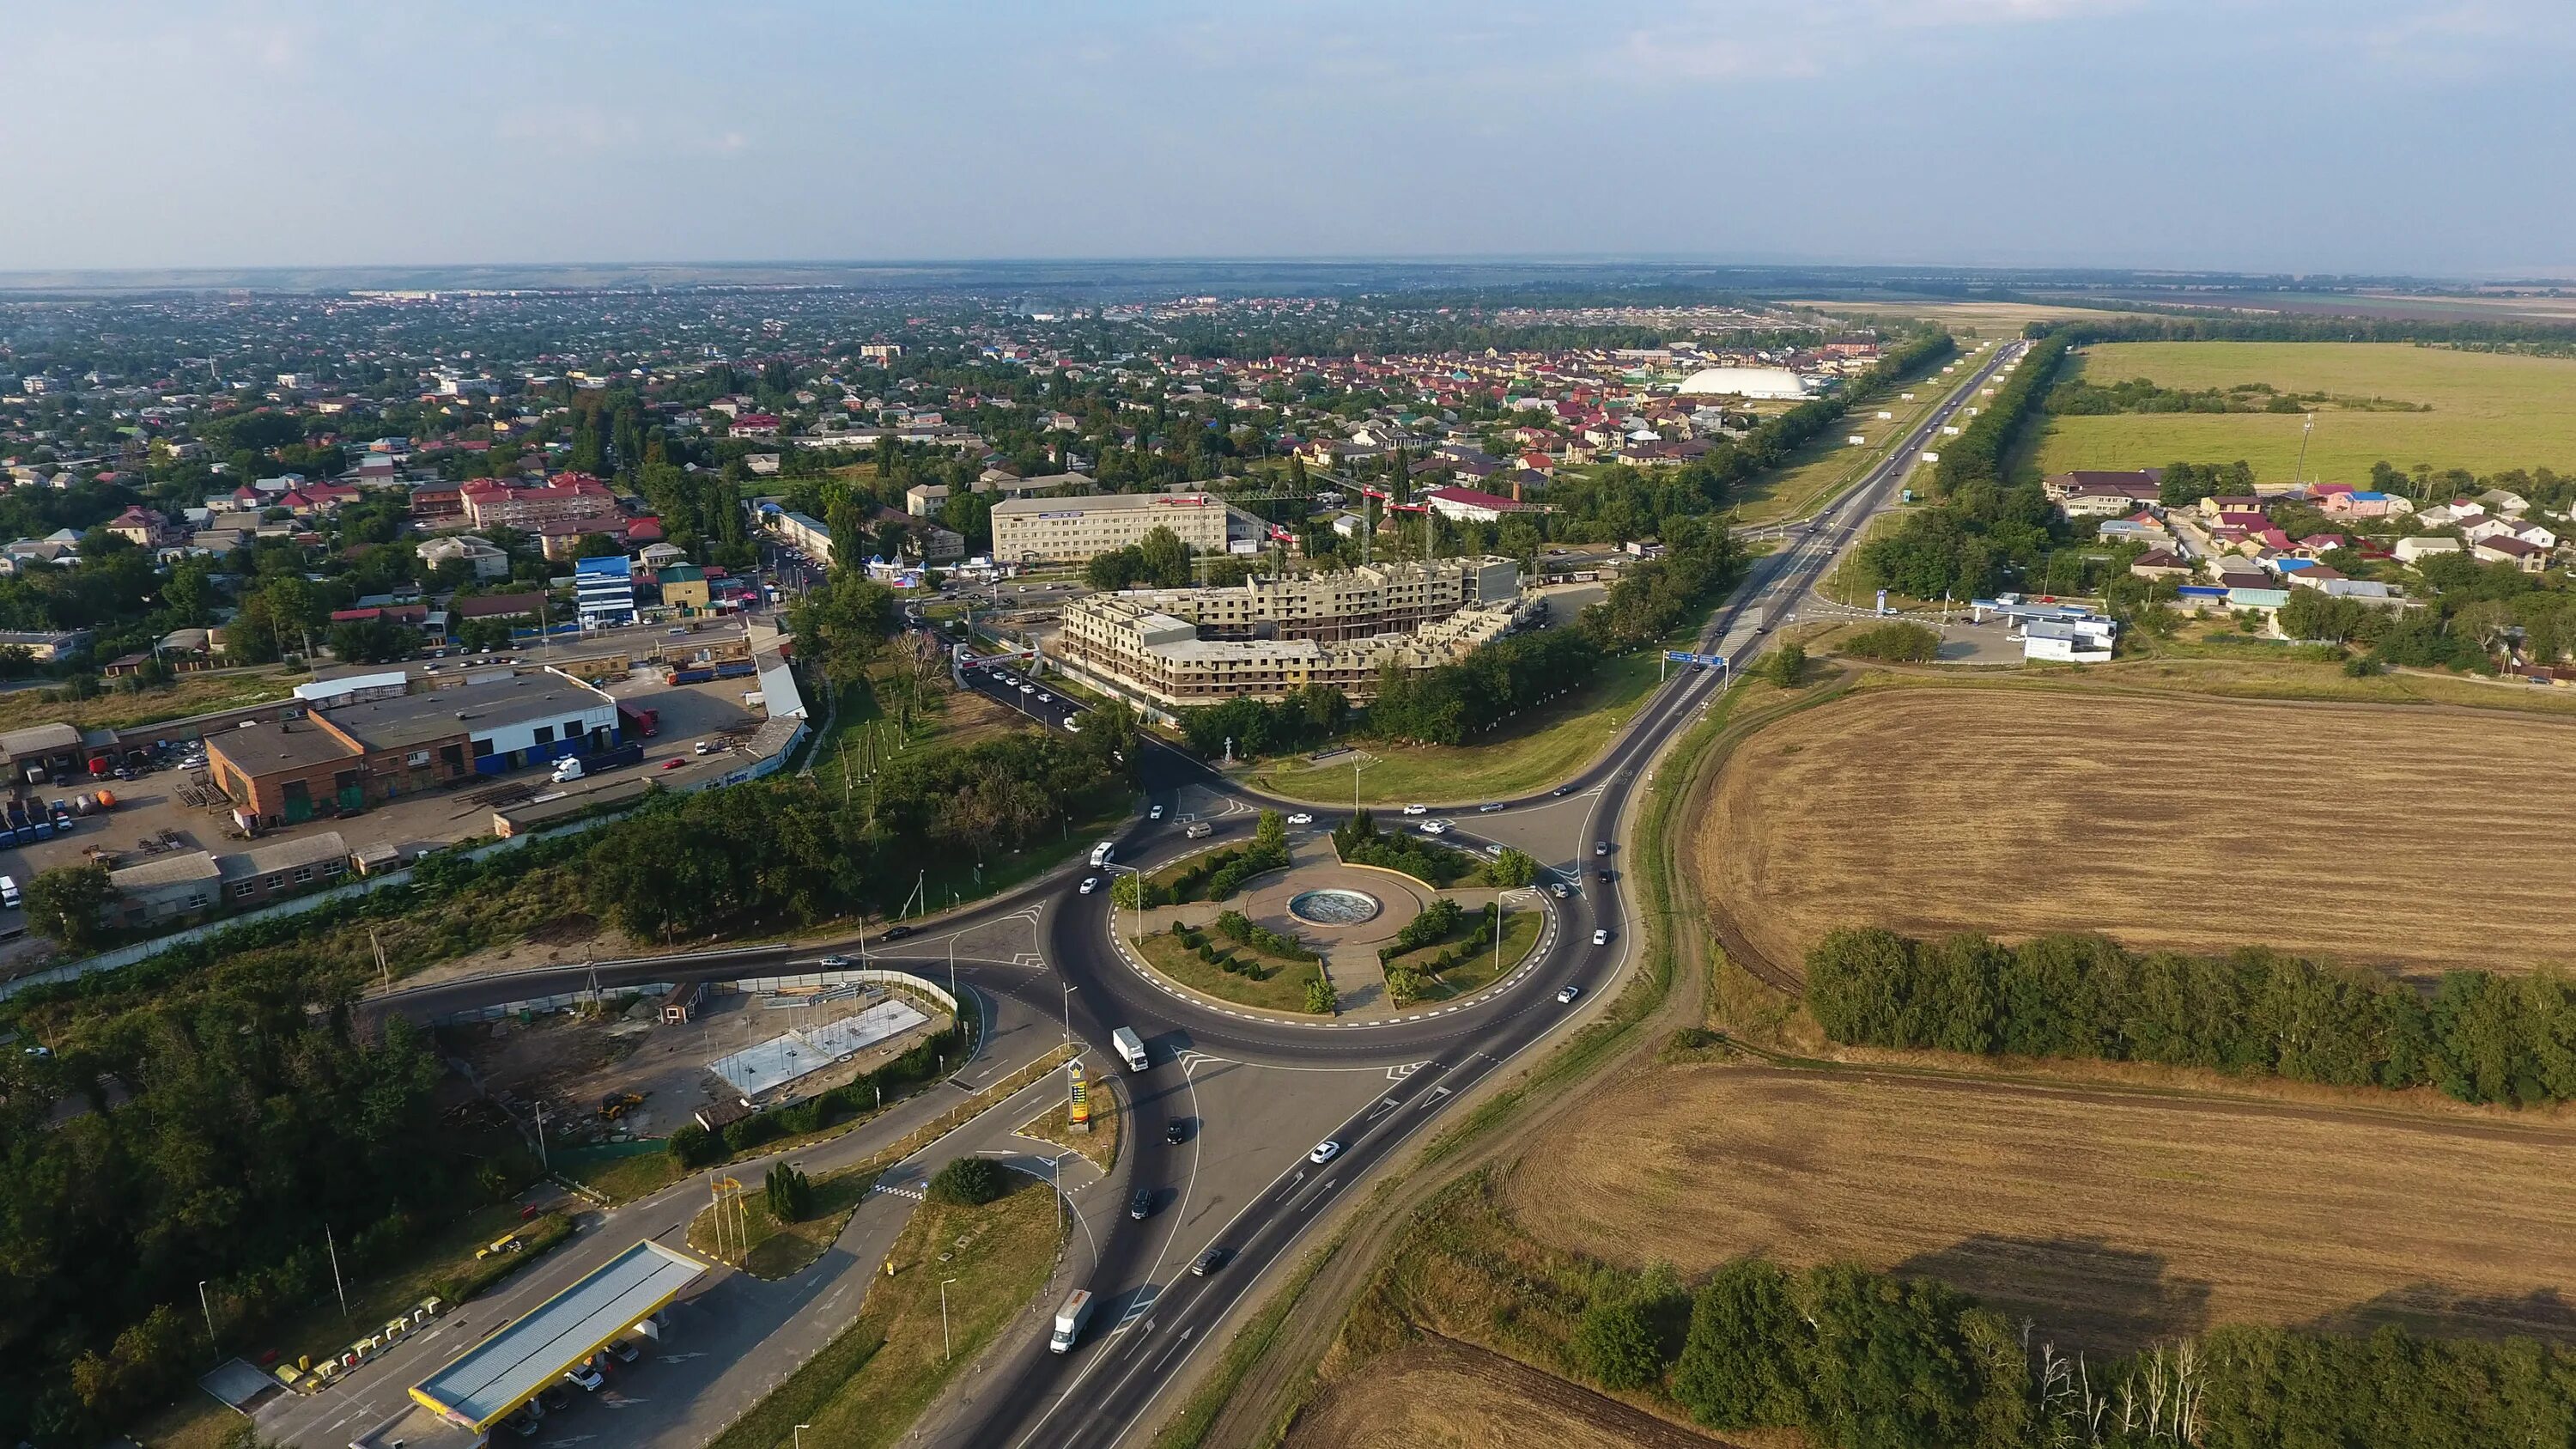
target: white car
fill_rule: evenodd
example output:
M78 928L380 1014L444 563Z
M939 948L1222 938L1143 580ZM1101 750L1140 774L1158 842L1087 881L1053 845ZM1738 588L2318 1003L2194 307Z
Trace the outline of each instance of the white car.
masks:
M1560 1004L1571 1004L1576 1001L1580 993L1580 987L1569 985L1560 990L1556 995L1555 1000Z
M1033 684L1021 683L1018 687L1018 691L1024 695L1036 693L1036 688Z
M1036 696L1039 702L1048 703L1054 702L1052 696L1044 691L1039 691Z
M605 1384L605 1377L586 1360L576 1364L562 1375L564 1379L588 1391L595 1392Z
M1342 1144L1335 1140L1328 1139L1321 1142L1309 1152L1309 1162L1316 1164L1327 1163L1339 1155L1342 1150Z
M1409 803L1402 807L1402 814L1406 816L1419 816L1427 814L1427 806L1419 803Z
M1165 806L1156 803L1149 808L1149 821L1161 821L1165 815Z
M1303 812L1297 812L1287 816L1285 823L1292 825L1312 825L1314 818L1311 813Z
M1099 884L1099 877L1091 876L1083 879L1078 888L1078 894L1087 895L1094 893Z
M1450 827L1447 822L1435 820L1424 821L1418 828L1421 832L1427 835L1437 836L1446 833Z
M1608 944L1611 935L1607 929L1595 929L1592 938L1592 943L1596 946L1602 946Z

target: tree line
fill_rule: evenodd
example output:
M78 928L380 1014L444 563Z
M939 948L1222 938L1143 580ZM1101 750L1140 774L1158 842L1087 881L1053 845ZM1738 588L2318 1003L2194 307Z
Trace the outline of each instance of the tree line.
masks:
M1603 1268L1565 1347L1574 1370L1608 1390L1662 1396L1712 1430L1795 1429L1833 1449L2147 1449L2151 1446L2269 1449L2279 1446L2471 1446L2565 1443L2576 1429L2576 1353L2528 1339L2423 1339L2390 1325L2365 1336L2236 1324L2143 1352L2097 1358L2063 1351L1948 1285L1835 1263L1797 1270L1752 1257L1726 1265L1693 1290L1661 1265L1636 1274Z
M2099 936L2049 935L2011 946L1968 933L1929 942L1874 928L1833 931L1807 954L1805 1001L1820 1027L1839 1044L1997 1055L2137 1061L2350 1087L2433 1088L2463 1102L2536 1106L2576 1098L2576 981L2553 969L2515 977L2468 969L2444 973L2429 994L2378 972L2251 948L2220 957L2131 952Z

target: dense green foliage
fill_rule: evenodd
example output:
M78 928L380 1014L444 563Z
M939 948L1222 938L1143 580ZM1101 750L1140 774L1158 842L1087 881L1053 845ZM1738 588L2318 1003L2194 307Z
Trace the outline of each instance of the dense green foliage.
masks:
M2222 958L2132 953L2098 937L2056 935L2009 947L1969 934L1930 943L1870 928L1834 932L1808 955L1806 1000L1829 1037L1848 1044L2036 1057L2086 1057L2206 1068L2342 1086L2433 1087L2464 1102L2532 1105L2576 1098L2576 982L2553 969L2513 978L2475 970L2445 973L2430 997L2379 973L2251 949Z
M2530 1340L2426 1340L2390 1325L2364 1337L2239 1324L2127 1357L2070 1354L1944 1284L1836 1263L1795 1271L1756 1257L1727 1264L1687 1294L1662 1266L1640 1274L1600 1268L1565 1346L1572 1368L1607 1390L1661 1392L1699 1423L1718 1430L1792 1428L1833 1449L2022 1449L2082 1445L2094 1449L2422 1446L2427 1449L2567 1443L2576 1432L2576 1354Z
M934 859L986 861L1062 831L1087 796L1128 777L1129 766L1112 758L1118 733L1105 727L1074 735L1015 733L961 748L897 755L863 790L841 799L790 781L772 780L689 796L663 796L598 834L587 855L587 894L595 909L638 937L697 932L722 923L811 921L902 899L921 864Z
M372 1042L350 1029L350 988L275 971L132 1007L58 1043L55 1057L0 1057L0 1235L0 1436L51 1445L96 1443L126 1417L172 1397L213 1359L198 1298L201 1279L226 1350L329 1290L324 1227L335 1229L343 1268L360 1273L401 1253L423 1229L480 1203L505 1199L536 1171L534 1159L513 1140L473 1136L441 1119L431 1100L441 1069L428 1041L397 1020Z
M1333 839L1342 861L1404 872L1442 889L1455 884L1478 871L1477 862L1462 852L1435 844L1408 831L1382 832L1376 827L1372 813L1364 808L1335 830Z
M930 1178L927 1194L934 1201L953 1206L978 1206L997 1200L1008 1190L1006 1169L992 1160L974 1156L962 1156L952 1159Z
M1887 662L1924 662L1936 658L1943 637L1937 630L1907 621L1892 621L1862 630L1839 642L1837 651L1847 656Z
M814 1204L814 1191L808 1176L796 1167L782 1162L772 1166L764 1179L766 1206L774 1218L782 1222L800 1221L811 1215Z
M1957 437L1943 440L1933 485L1937 494L1952 497L1974 482L2004 483L2005 463L2014 438L2037 414L2072 342L2062 330L2039 338L2024 354L2014 371Z
M1803 682L1807 661L1803 647L1795 642L1783 642L1770 651L1763 659L1759 669L1760 677L1780 689L1795 689Z
M1220 704L1180 710L1181 727L1194 750L1209 758L1219 758L1229 743L1238 759L1313 748L1339 736L1351 723L1350 705L1340 690L1328 684L1310 684L1296 689L1275 703L1242 696Z
M1192 584L1192 552L1169 527L1158 526L1147 531L1138 543L1093 556L1085 566L1084 581L1092 589L1108 591L1137 587L1182 588Z
M1270 930L1253 922L1239 911L1229 910L1218 915L1214 924L1219 932L1236 941L1267 954L1289 960L1314 961L1321 958L1295 937Z
M1454 746L1588 680L1599 663L1599 648L1576 630L1557 629L1513 636L1476 648L1455 662L1415 672L1391 667L1380 677L1378 697L1369 707L1365 723L1367 734L1380 739Z
M1667 552L1624 569L1601 602L1586 608L1580 620L1582 631L1604 653L1623 653L1660 643L1718 591L1733 582L1745 559L1741 548L1726 529L1696 519L1666 532Z
M1442 939L1456 928L1463 916L1463 908L1454 900L1442 896L1433 901L1395 934L1388 946L1380 947L1380 960L1425 946Z

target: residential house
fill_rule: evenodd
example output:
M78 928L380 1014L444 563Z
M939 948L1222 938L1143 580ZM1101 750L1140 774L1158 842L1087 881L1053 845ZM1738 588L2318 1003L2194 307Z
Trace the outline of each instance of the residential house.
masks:
M2045 477L2042 481L2043 491L2051 502L2062 503L2079 493L2094 495L2113 493L2141 506L2159 501L2162 470L2111 471L2095 470L2075 470Z
M2133 576L2153 580L2169 578L2186 579L2195 573L2192 565L2170 550L2157 547L2131 561L2129 571Z
M2517 537L2504 535L2476 541L2471 545L2471 555L2481 561L2510 563L2526 573L2538 573L2546 568L2546 551Z
M2393 556L2402 563L2413 565L2430 556L2462 552L2465 546L2460 539L2438 535L2405 537L2396 541L2392 549Z
M508 554L482 538L470 534L442 536L422 541L417 551L421 564L434 569L455 561L470 565L474 580L490 580L506 578L511 572L511 561Z

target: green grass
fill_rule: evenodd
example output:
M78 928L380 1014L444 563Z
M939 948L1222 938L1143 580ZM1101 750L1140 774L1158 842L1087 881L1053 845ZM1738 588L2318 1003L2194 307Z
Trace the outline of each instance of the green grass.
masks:
M1372 759L1359 775L1363 802L1386 805L1417 801L1436 804L1459 804L1532 793L1575 773L1598 757L1657 680L1658 657L1649 651L1604 660L1594 679L1581 690L1544 706L1511 725L1512 733L1489 743L1455 746L1360 744L1358 750ZM1301 755L1266 763L1252 775L1255 787L1287 798L1327 804L1347 804L1351 797L1353 755L1311 764Z
M1736 497L1732 523L1754 525L1803 518L1848 487L1887 455L1889 447L1968 380L1990 356L1977 354L1972 343L1929 365L1885 395L1856 401L1841 420L1792 454L1788 462L1745 487ZM1862 447L1845 442L1854 433L1869 439ZM1914 402L1902 402L1898 396L1909 389L1917 394ZM1882 410L1896 414L1892 420L1880 421L1875 415ZM1940 368L1955 362L1959 370L1945 375Z
M681 1170L661 1139L640 1139L633 1142L554 1152L551 1162L557 1175L578 1183L618 1203L634 1201L658 1191L679 1179Z
M1147 963L1168 978L1205 995L1252 1007L1283 1012L1304 1013L1306 985L1317 969L1312 963L1284 960L1228 939L1215 931L1211 922L1192 922L1204 932L1212 948L1258 966L1263 973L1258 980L1244 973L1231 973L1204 961L1167 931L1132 939L1132 944Z
M747 1179L742 1212L719 1227L715 1207L703 1208L691 1222L686 1236L690 1248L714 1259L720 1242L725 1246L724 1261L736 1261L752 1277L774 1281L793 1275L819 1258L839 1236L876 1181L879 1172L871 1165L813 1179L813 1211L803 1219L783 1222L770 1212L762 1180ZM739 1246L731 1235L740 1232Z
M1480 990L1517 965L1536 943L1545 915L1539 910L1505 910L1499 955L1490 949L1434 978L1419 999L1425 1002L1448 1000ZM1393 958L1387 964L1390 969L1406 966L1422 969L1449 946L1474 934L1478 913L1471 913L1448 939Z
M2081 351L2074 375L2106 383L2144 376L2167 387L2198 389L2261 381L2285 392L2322 392L2341 397L2381 397L2430 405L2429 412L2319 411L2307 451L2306 474L2312 480L2365 484L2374 461L2488 472L2519 467L2576 468L2576 360L2465 352L2400 344L2357 343L2160 342L2097 344ZM2172 462L2249 462L2262 482L2290 483L2301 450L2301 414L2136 414L2048 418L2037 453L2040 470L2154 468Z
M793 1449L800 1423L817 1449L877 1449L898 1442L945 1389L1047 1285L1061 1244L1055 1197L1041 1182L1014 1176L1014 1190L997 1202L973 1209L927 1203L916 1212L890 1254L896 1275L873 1279L857 1320L713 1442L713 1449ZM950 1345L943 1349L942 1281Z

